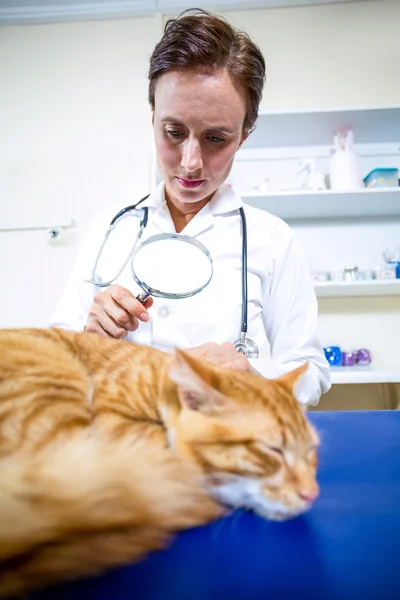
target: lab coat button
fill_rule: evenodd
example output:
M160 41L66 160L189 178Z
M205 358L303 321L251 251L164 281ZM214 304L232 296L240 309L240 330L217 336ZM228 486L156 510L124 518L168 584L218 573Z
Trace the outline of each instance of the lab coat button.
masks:
M160 318L167 318L170 314L170 310L167 305L166 307L165 305L159 308L157 313Z

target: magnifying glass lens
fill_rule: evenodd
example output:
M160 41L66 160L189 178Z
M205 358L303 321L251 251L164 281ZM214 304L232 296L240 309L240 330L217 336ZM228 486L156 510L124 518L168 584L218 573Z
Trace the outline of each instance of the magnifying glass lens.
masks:
M176 234L160 234L147 239L136 251L132 259L131 267L133 276L139 285L150 295L168 298L184 298L194 295L206 287L210 281L213 273L212 260L208 250L196 240L187 236Z

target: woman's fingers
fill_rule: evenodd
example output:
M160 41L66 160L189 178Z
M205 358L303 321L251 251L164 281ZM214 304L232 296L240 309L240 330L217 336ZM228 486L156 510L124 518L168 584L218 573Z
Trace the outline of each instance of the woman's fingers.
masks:
M110 286L105 290L96 294L90 310L87 323L85 327L86 331L97 333L120 339L125 337L129 331L135 331L139 325L139 321L147 322L150 317L146 309L152 306L153 302L153 298L148 298L143 305L137 300L129 290L120 286Z

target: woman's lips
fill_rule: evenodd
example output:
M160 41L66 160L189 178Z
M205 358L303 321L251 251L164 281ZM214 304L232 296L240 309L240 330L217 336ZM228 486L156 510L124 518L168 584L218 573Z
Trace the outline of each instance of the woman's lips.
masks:
M194 188L198 187L202 184L204 180L188 180L183 178L177 177L178 180L181 185L186 188Z

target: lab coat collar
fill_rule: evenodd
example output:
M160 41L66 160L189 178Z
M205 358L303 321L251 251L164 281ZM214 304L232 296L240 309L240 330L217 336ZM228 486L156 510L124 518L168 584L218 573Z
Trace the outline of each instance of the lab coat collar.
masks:
M222 184L216 191L208 204L209 208L213 215L223 214L237 210L243 206L243 202L240 196L232 189L225 184Z
M197 216L204 212L213 215L219 215L237 210L244 205L241 197L225 184L222 184L216 191L207 205L199 212ZM166 210L165 193L165 185L163 181L157 185L157 186L146 200L140 204L141 208L146 206L157 209L159 212L163 212L164 207Z
M212 228L214 224L214 216L235 211L243 205L241 198L229 187L223 184L216 191L211 199L195 216L186 226L181 233L193 237L197 236ZM157 209L153 217L153 222L162 232L175 233L175 228L173 222L165 201L165 189L163 181L154 191L148 199L149 205Z

